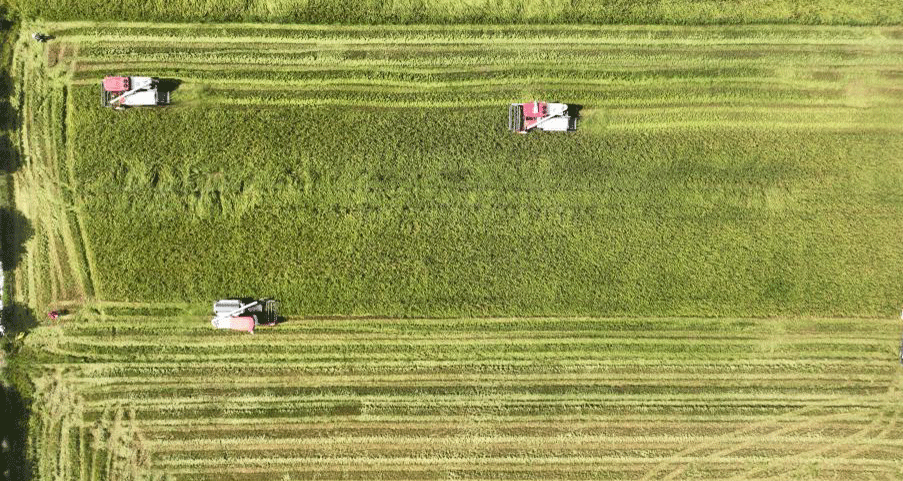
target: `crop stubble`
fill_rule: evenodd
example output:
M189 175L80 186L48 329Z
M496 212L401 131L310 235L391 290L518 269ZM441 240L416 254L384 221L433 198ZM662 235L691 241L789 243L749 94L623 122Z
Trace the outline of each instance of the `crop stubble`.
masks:
M626 479L676 477L760 479L773 472L805 479L845 479L848 475L892 479L899 475L903 435L897 402L901 378L893 350L898 339L894 321L826 319L592 319L318 320L291 318L277 328L243 336L201 329L206 318L187 304L153 320L167 337L134 331L136 321L122 311L110 316L101 302L69 316L61 328L36 330L28 339L28 347L44 353L37 378L40 427L38 447L56 450L86 435L84 450L99 461L83 468L72 450L71 459L50 457L45 468L73 478L162 479L271 479L280 477L334 479L433 479L454 476L467 479ZM665 335L650 345L635 340L651 337L649 325L662 325ZM545 357L534 341L555 345L556 357ZM695 350L694 346L710 344L717 338L719 348ZM686 324L679 334L667 328ZM62 410L67 429L59 431Z

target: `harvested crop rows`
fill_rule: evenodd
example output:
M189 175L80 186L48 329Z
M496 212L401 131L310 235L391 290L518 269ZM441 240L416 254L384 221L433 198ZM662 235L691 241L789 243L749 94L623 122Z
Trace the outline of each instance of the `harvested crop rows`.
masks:
M64 320L61 327L40 329L29 336L29 346L46 354L38 381L42 423L39 449L64 454L58 459L47 456L40 472L60 473L63 479L213 479L580 479L765 478L781 473L781 479L897 479L901 474L900 369L894 358L899 333L895 323L881 320L529 319L386 320L368 319L330 320L291 319L277 328L249 336L209 331L204 315L193 315L187 306L139 307L100 303Z
M897 241L903 220L903 31L899 28L712 27L382 27L192 26L72 22L23 26L56 36L43 47L20 38L14 60L23 163L13 175L15 207L30 221L26 254L11 279L15 298L34 310L61 309L64 316L27 334L19 358L34 382L32 433L37 479L214 480L253 479L898 479L903 476L898 323L883 319L903 301L903 246ZM211 330L207 310L217 297L254 294L280 299L288 322L251 336ZM171 107L117 112L98 107L98 80L106 74L155 75L177 83ZM579 129L573 134L516 136L505 131L505 104L536 97L582 105Z

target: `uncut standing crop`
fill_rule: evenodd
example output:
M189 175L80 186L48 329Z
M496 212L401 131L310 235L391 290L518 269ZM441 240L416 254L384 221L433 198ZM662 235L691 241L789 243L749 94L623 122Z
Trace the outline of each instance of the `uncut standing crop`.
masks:
M141 41L123 47L116 30L67 29L75 42L87 33L96 39L79 51L71 101L71 165L83 204L86 238L95 240L96 281L106 299L161 301L175 299L207 302L228 292L275 294L290 312L417 316L456 315L799 314L874 315L895 306L903 286L888 260L903 257L894 240L902 216L894 181L902 174L894 160L903 147L899 98L891 94L900 81L889 71L903 56L890 28L879 38L864 30L761 27L729 29L605 27L535 29L487 28L287 28L276 37L264 30L252 49L254 29L236 28L237 41L218 30L196 43L175 37L177 26L123 30ZM173 108L116 112L95 108L97 77L123 62L143 72L182 80ZM577 133L516 136L504 131L506 103L537 97L583 105ZM884 47L871 53L859 47L876 42Z

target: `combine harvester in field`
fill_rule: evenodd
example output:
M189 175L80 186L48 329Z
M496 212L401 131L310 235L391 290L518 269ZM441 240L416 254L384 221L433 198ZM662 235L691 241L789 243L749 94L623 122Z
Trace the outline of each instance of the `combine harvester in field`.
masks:
M570 116L568 112L569 108L568 104L533 101L535 102L509 104L508 127L510 131L525 134L531 130L554 131L562 132L576 130L576 117Z
M278 303L272 299L253 300L249 299L220 299L213 304L214 316L211 322L215 328L236 330L252 333L257 326L275 326L278 319Z
M101 106L106 107L112 107L117 110L121 110L126 107L137 106L153 106L168 105L170 101L169 91L163 91L158 88L159 79L151 77L139 77L107 76L101 83Z

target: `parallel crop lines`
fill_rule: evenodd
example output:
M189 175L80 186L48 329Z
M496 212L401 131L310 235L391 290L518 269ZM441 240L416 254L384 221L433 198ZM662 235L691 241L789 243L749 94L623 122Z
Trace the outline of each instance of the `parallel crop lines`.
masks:
M41 53L23 36L17 47L25 123L21 140L32 164L19 176L30 195L19 203L28 215L47 220L36 237L57 239L30 251L30 304L72 306L59 326L36 328L25 340L36 360L34 450L44 454L36 467L41 478L84 480L367 479L784 479L899 479L902 446L898 323L874 318L896 308L901 285L899 154L903 149L903 38L899 28L696 27L352 27L104 25L77 22L36 26L56 36L57 53ZM258 292L283 299L288 322L250 336L210 329L208 303L226 292ZM180 81L171 108L113 112L97 108L97 80L108 73L155 75ZM563 136L513 136L504 131L504 104L537 97L582 104L579 132Z
M52 356L46 360L48 394L57 406L73 403L81 418L48 424L41 437L51 448L91 452L83 465L76 461L46 467L71 476L134 479L267 479L283 477L334 479L438 479L453 474L466 479L586 479L604 475L614 479L698 477L704 479L756 479L790 471L801 479L840 479L853 474L893 480L900 468L897 453L903 451L903 427L897 421L896 393L902 378L892 355L897 333L887 321L814 319L688 320L682 339L666 328L680 319L568 319L318 320L294 318L277 328L251 336L195 331L200 318L162 315L159 323L186 336L170 335L160 347L195 356L190 363L133 357L129 363L105 362L103 353L129 343L134 317L103 316L84 310L59 329L38 329L28 338L33 347L45 349L57 337L85 342L94 350L76 358ZM501 361L492 356L466 361L439 362L428 350L416 350L411 362L375 360L367 352L377 348L395 356L406 355L412 344L466 343L490 353L500 341L485 328L511 329L505 345L534 358L516 362ZM266 361L265 350L255 351L254 362L221 364L241 347L305 350L344 344L354 346L332 363ZM675 343L723 342L732 358L704 349L683 362L655 349L635 349L658 323ZM769 333L777 326L808 333L808 342L791 342L780 352L742 347L771 345L783 336ZM873 345L878 348L855 362L833 359L832 350ZM614 341L625 347L622 360L593 360L590 356ZM549 363L533 346L554 337L560 359ZM844 326L840 336L830 330L812 331L813 326ZM113 334L96 331L100 325L123 329ZM321 333L304 339L302 332ZM67 391L78 395L65 402Z

